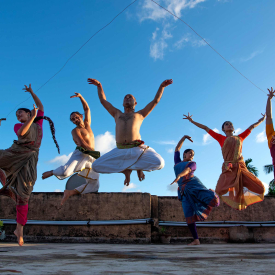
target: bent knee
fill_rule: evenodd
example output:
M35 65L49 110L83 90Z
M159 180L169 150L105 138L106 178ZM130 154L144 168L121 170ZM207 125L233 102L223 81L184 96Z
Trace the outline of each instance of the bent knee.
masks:
M165 166L165 162L163 158L159 155L156 159L156 167L159 167L157 169L159 170L163 168Z

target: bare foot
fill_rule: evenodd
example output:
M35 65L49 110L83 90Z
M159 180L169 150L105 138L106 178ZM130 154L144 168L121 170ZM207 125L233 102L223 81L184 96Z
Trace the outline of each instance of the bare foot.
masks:
M132 172L132 170L127 169L122 172L125 176L125 178L124 185L129 186L130 182L130 176Z
M199 239L195 239L194 241L187 245L191 245L189 246L194 245L200 245L200 243Z
M17 227L15 231L14 232L15 236L16 234L18 244L20 245L18 246L22 246L24 245L23 234L23 226L18 224L17 223Z
M69 197L78 193L76 190L64 190L64 195L61 202L61 206L63 206L63 205Z
M52 170L50 171L44 172L42 175L42 179L45 179L49 177L53 176L53 171Z
M139 181L143 181L145 179L145 175L142 170L137 170L137 174L139 179Z

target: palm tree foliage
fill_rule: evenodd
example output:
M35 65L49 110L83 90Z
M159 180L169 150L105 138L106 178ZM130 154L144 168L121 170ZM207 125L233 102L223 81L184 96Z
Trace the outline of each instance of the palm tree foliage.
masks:
M268 195L270 195L275 196L275 184L274 180L275 179L271 180L269 184ZM274 172L274 167L271 163L270 165L265 165L264 168L264 172L267 174Z
M252 160L250 157L249 159L245 160L246 168L247 166L248 171L255 175L256 177L258 176L259 172L257 168L255 166L251 165Z
M264 168L264 172L267 174L272 173L274 170L274 166L271 164L267 165L265 165Z

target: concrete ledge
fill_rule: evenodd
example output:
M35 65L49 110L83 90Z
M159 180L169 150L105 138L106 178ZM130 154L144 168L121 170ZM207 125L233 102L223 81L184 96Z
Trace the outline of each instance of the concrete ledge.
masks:
M181 205L176 196L166 197L160 197L151 195L147 193L103 193L79 195L71 197L61 209L60 204L63 193L32 193L30 201L28 219L33 220L56 221L100 221L129 220L153 218L153 224L96 225L54 225L26 224L24 231L26 236L25 240L31 242L66 242L121 243L142 243L159 242L159 221L186 222ZM198 233L202 243L237 242L275 242L275 227L250 227L246 226L234 227L227 227L228 225L220 224L219 227L198 227ZM242 211L237 211L222 203L218 208L214 208L206 222L213 221L253 221L258 222L271 221L275 221L275 211L270 211L270 209L275 209L275 197L265 197L265 201L253 205ZM171 242L190 242L192 237L188 227L170 226L165 226L166 232L171 235ZM0 219L16 219L15 203L10 198L0 197ZM16 241L13 235L14 225L5 224L5 228L8 240Z

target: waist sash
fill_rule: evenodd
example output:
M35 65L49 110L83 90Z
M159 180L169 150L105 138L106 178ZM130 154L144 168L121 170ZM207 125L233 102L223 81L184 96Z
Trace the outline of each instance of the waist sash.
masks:
M131 142L125 143L115 143L117 144L117 148L120 149L127 149L137 147L145 143L143 142L145 141L140 140L136 140Z
M98 151L93 151L87 150L84 148L80 146L77 146L76 149L83 153L91 156L96 159L98 159L100 156L100 152Z

